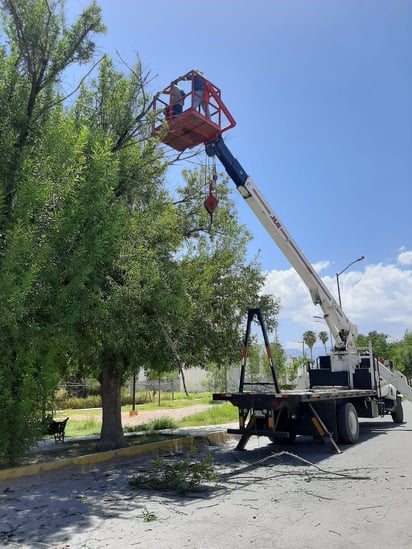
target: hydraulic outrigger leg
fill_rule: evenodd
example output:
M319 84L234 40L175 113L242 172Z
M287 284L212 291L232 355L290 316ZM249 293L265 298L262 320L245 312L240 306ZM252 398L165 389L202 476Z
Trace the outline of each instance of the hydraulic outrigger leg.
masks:
M313 425L321 438L325 443L329 445L339 454L341 451L337 445L333 437L332 433L330 433L322 420L312 404L308 402L308 406L313 415L311 419Z

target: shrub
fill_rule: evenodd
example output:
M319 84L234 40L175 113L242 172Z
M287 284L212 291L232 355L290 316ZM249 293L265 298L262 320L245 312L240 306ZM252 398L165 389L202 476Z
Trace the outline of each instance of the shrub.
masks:
M133 488L145 488L155 490L172 490L182 494L195 491L204 482L216 481L218 476L214 467L212 458L209 454L201 460L197 461L192 460L196 452L193 448L183 459L171 464L166 463L163 458L156 459L148 470L135 476L131 479L130 484Z
M56 395L55 403L55 407L60 410L67 409L76 409L97 408L101 408L101 398L99 395L89 396L84 398L74 397L68 397L66 392L59 395Z
M157 431L165 429L176 429L177 425L176 421L171 418L167 417L163 417L153 420L146 424L131 427L127 427L123 430L126 432L147 431Z
M161 417L151 421L148 425L149 425L149 430L154 430L173 429L177 428L177 424L176 421L171 418L167 417Z
M63 387L56 392L54 403L55 408L59 410L68 409L76 409L99 408L101 407L101 396L98 394L89 396L82 398L69 396L67 392ZM152 402L151 394L145 391L141 391L135 394L135 403L136 405L149 403ZM123 406L132 404L132 395L122 391L121 398L121 405Z

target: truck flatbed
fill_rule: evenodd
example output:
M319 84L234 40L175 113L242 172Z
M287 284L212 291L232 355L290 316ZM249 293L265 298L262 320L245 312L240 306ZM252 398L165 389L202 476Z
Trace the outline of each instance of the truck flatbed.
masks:
M374 390L354 389L350 389L343 387L329 386L331 387L322 386L324 387L315 388L308 390L286 390L279 393L275 392L253 392L231 393L219 393L213 394L213 400L222 400L229 401L233 404L241 402L257 403L259 406L264 404L273 406L273 404L280 405L280 403L285 401L304 402L318 401L334 399L363 398L367 396L376 397L378 393Z
M358 439L359 433L358 417L374 417L384 413L383 403L379 404L381 400L375 390L353 389L333 386L327 387L323 386L306 390L288 390L279 392L272 390L250 392L246 391L240 392L217 393L213 394L213 401L227 401L238 408L239 414L239 429L228 429L229 433L242 435L236 449L243 450L251 436L255 435L268 437L272 442L293 441L297 435L306 435L319 437L331 446L335 451L339 452L337 441L352 443Z

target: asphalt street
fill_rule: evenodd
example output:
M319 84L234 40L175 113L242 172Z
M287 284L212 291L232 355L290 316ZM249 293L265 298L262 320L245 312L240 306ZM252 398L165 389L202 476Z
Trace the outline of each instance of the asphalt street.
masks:
M128 482L138 473L147 470L153 458L148 456L126 458L86 467L70 467L29 477L4 482L0 486L0 547L72 549L128 548L163 549L221 549L233 546L242 549L253 547L307 549L355 549L412 548L412 404L404 401L405 423L395 425L389 417L361 421L361 434L358 444L342 446L342 454L334 454L321 441L299 436L293 445L283 446L268 443L267 439L252 437L244 452L235 451L236 439L211 444L205 439L199 450L199 457L211 454L219 479L204 486L200 491L183 496L176 493L133 489ZM167 460L182 460L183 451L168 456Z

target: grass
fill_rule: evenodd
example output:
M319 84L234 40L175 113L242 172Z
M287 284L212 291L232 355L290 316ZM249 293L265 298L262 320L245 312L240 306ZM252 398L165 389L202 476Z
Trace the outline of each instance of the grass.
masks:
M187 427L209 425L216 425L234 422L238 420L238 409L231 404L227 403L222 404L217 404L208 410L191 415L184 418L177 422L177 427Z
M167 429L177 429L177 423L174 419L167 417L162 417L151 421L149 423L136 426L126 427L124 429L125 432L146 432L157 431Z
M153 431L170 428L170 429L177 428L208 425L216 425L238 421L238 413L237 408L228 403L216 404L208 410L191 415L177 421L167 417L167 410L186 407L199 404L211 404L210 397L206 397L198 399L194 399L170 401L160 407L161 409L165 409L165 417L154 420L144 425L141 425L134 428L126 428L124 432L141 431ZM60 420L66 417L70 417L66 427L65 433L66 437L78 437L94 435L99 435L101 428L101 421L91 417L84 419L76 419L76 415L80 415L84 416L91 415L96 415L96 409L92 410L82 410L80 414L78 410L65 410L58 413L56 419ZM159 409L158 405L143 405L136 408L142 410ZM122 411L128 412L132 407L128 406L122 408Z
M83 420L69 419L65 431L65 437L79 437L84 436L95 435L100 434L101 428L101 422L91 417L87 419Z
M202 393L200 397L198 394L191 396L182 396L179 392L172 401L168 395L168 398L162 395L160 406L157 400L152 402L136 405L136 409L139 410L144 411L162 408L172 409L188 407L193 405L210 404L211 402L211 393ZM77 409L65 408L67 409L58 410L57 415L58 420L63 419L71 414L81 413L81 415L96 415L96 410L101 408L93 408ZM132 405L125 405L121 407L121 412L128 412L132 409Z
M161 400L160 407L157 401L136 406L138 410L150 410L162 408L172 409L189 407L194 405L211 404L211 396L209 393L204 395L200 396L175 399L173 400L169 399ZM122 411L127 411L131 410L131 406L130 405L122 407Z
M181 420L177 421L167 416L167 410L171 407L165 406L165 416L151 421L144 425L123 429L130 434L127 439L129 445L139 445L164 440L165 435L159 431L166 429L176 429L180 427L215 425L234 422L239 418L237 408L228 403L215 403L210 409L200 413L193 414ZM50 460L53 455L55 459L66 457L72 457L95 452L97 447L95 439L88 439L83 437L100 434L101 428L101 421L92 417L88 417L84 410L75 410L60 412L55 419L60 420L66 417L70 418L67 424L65 435L73 439L66 444L53 444L46 453L39 451L30 453L22 459L22 463L37 463L46 460ZM211 404L210 399L200 399L200 403ZM198 399L191 399L191 404L195 405L199 403ZM173 435L168 434L167 438L182 436L177 433ZM87 411L91 414L96 415L96 409ZM186 400L183 407L191 405ZM76 420L76 415L84 417ZM182 407L173 405L172 408ZM133 431L137 432L133 435Z

